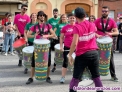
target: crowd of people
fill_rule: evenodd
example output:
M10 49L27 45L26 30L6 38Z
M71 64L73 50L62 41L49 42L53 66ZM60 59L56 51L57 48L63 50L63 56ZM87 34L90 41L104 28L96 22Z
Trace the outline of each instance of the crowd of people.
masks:
M113 37L114 41L113 47L111 51L110 68L111 80L116 81L117 83L118 79L115 72L115 68L113 54L116 49L117 41L117 37L118 39L119 48L119 53L122 53L122 19L120 16L120 21L117 27L117 25L113 19L108 17L109 11L109 7L105 6L101 9L102 14L101 18L96 19L94 15L89 16L89 20L86 20L86 14L84 9L79 7L74 10L74 13L66 14L62 14L60 17L57 8L53 9L53 17L48 20L47 21L47 16L43 11L39 11L37 14L33 12L29 17L26 13L27 9L28 11L28 6L23 4L21 8L21 13L16 15L14 18L14 21L12 21L12 16L10 13L6 13L6 18L2 20L0 20L0 29L3 33L3 39L4 39L2 51L5 51L4 55L7 56L9 49L11 55L15 55L13 51L14 50L13 45L14 41L20 38L21 37L23 37L28 44L26 45L31 46L33 46L34 42L33 44L34 39L42 39L40 38L50 39L51 43L50 42L51 46L49 51L48 64L47 76L46 80L48 83L52 83L52 81L50 77L51 55L51 51L54 51L54 47L56 44L60 44L60 49L63 53L64 60L62 64L62 72L61 76L60 83L65 83L65 78L67 70L68 65L68 61L72 66L74 64L73 78L71 80L70 85L69 92L76 92L76 90L72 90L74 86L78 86L78 84L85 68L86 67L88 67L91 73L93 81L94 81L96 87L102 87L103 85L100 79L99 68L99 62L98 49L96 41L96 38L99 38L106 35ZM29 84L33 82L33 79L35 71L35 61L34 54L33 52L31 67L31 73L30 77L25 84ZM73 52L77 53L76 54L75 62L73 62L72 57ZM22 66L22 60L23 59L19 58L18 66ZM56 69L56 65L54 62L54 65L51 71L54 72ZM92 38L87 39L83 39L84 36L90 37L88 36L92 35ZM28 70L29 69L25 68L24 73L27 74ZM103 92L101 89L100 91L96 91L99 92ZM63 46L64 43L64 48Z

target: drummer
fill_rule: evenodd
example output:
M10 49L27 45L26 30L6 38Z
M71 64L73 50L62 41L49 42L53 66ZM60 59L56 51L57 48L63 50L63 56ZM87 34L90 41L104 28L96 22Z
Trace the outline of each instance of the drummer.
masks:
M29 32L28 33L28 37L33 38L39 39L44 38L48 38L46 39L51 38L55 36L54 30L53 32L52 27L50 24L45 24L47 20L47 16L43 11L39 11L37 15L38 22L39 23L31 27ZM35 71L35 65L34 52L33 55L32 62L31 67L32 65L31 71L31 75L27 82L25 83L28 84L29 84L33 82L33 79ZM49 51L48 64L47 77L46 82L51 83L52 83L50 76L49 78L50 73L51 59L51 48ZM34 32L35 32L35 35L31 34ZM40 29L38 29L38 26L40 26ZM42 30L43 29L45 30Z
M27 34L31 27L37 23L37 17L36 13L32 13L30 16L31 21L29 22L31 23L26 24L25 28L24 35L26 42L28 42L28 45L31 46L33 45L34 38L29 38L28 39ZM28 69L26 68L24 72L26 75L28 70ZM35 34L34 32L33 34Z
M14 18L14 22L18 36L18 38L25 36L24 35L24 29L26 25L26 24L30 22L30 18L26 13L28 9L28 5L24 4L22 4L21 9L21 13L16 15ZM19 61L18 66L22 66L22 61L20 57ZM26 69L25 70L26 72Z
M60 17L60 19L56 26L55 25L54 31L57 37L56 41L55 39L55 44L58 44L60 41L60 34L61 30L68 22L67 23L67 18L66 14L62 14ZM53 67L52 71L53 73L56 69L56 64L54 62L54 67Z
M95 24L97 28L97 33L99 36L103 36L107 35L111 37L114 36L118 35L119 34L118 31L117 26L114 20L113 19L108 17L109 12L109 8L107 6L103 6L102 9L102 17L96 20L95 23ZM118 78L116 76L115 72L115 68L113 54L113 49L112 47L111 53L110 64L110 68L111 80L117 82L118 82ZM102 22L103 20L103 24Z
M63 50L63 54L64 60L62 66L62 76L60 80L60 83L64 83L65 81L65 76L67 71L68 63L67 56L69 52L70 51L64 51L66 50L70 50L71 43L73 38L73 28L75 24L76 19L74 15L72 13L68 15L69 24L68 24L62 28L60 38L60 48L62 52ZM63 46L63 41L64 43L64 49Z
M100 79L99 68L99 58L97 49L98 49L96 42L95 33L96 29L94 23L90 22L86 20L85 19L86 14L83 8L79 8L79 7L75 9L74 14L78 23L73 27L73 39L72 43L70 47L70 51L67 57L68 57L68 58L70 65L73 65L73 60L72 55L75 49L76 49L75 54L76 52L76 56L74 64L73 78L71 79L69 92L75 92L77 91L72 88L79 86L78 85L78 84L80 81L82 75L85 68L88 67L91 73L93 80L95 84L95 87L102 87L102 83ZM97 91L100 92L104 92L102 91Z

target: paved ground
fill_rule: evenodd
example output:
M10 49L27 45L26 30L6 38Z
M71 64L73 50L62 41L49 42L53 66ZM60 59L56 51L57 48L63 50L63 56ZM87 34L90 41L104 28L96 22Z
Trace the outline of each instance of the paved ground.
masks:
M59 82L61 75L61 66L58 66L56 72L52 73L51 72L51 77L53 81L53 84L49 84L45 82L41 82L36 80L33 81L35 82L29 85L26 85L25 83L29 77L30 73L30 71L28 74L24 74L23 72L24 68L23 67L19 67L17 66L18 62L18 58L16 54L16 56L12 56L10 55L6 56L0 55L0 92L68 92L69 84L70 80L72 76L72 74L69 70L66 77L66 83L64 84L60 84ZM119 82L113 82L108 79L110 79L110 75L108 76L103 77L103 75L101 78L104 86L111 87L115 87L119 86L122 87L122 54L120 54L117 52L116 51L115 58L116 72L118 79L119 77ZM112 91L104 91L107 92L114 92ZM94 83L93 85L90 86L94 87ZM122 90L120 91L118 92L122 92ZM52 54L54 54L53 51ZM51 56L54 57L54 55ZM118 91L113 91L116 92ZM93 90L92 92L94 92Z

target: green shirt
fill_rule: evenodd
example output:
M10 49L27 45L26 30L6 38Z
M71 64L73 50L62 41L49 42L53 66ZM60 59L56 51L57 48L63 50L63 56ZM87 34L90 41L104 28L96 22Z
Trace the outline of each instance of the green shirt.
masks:
M56 33L57 36L60 36L60 32L62 28L63 27L68 23L60 23L62 24L58 24L54 27L57 28Z
M49 22L50 26L51 24L53 31L60 18L55 18L57 19L51 18L47 21L48 24Z
M35 22L35 24L29 23L25 26L25 30L30 31L30 28L36 24ZM34 39L35 38L28 38L28 42L29 41L33 43ZM35 33L32 33L33 36Z

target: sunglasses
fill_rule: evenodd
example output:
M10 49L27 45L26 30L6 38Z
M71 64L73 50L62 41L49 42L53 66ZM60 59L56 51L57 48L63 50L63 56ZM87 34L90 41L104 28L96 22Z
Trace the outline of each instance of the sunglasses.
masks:
M27 11L29 9L24 8L22 9Z
M43 16L45 16L45 14L41 14L43 15L38 15L42 17Z
M106 13L109 12L104 10L101 12L105 13L104 12Z

